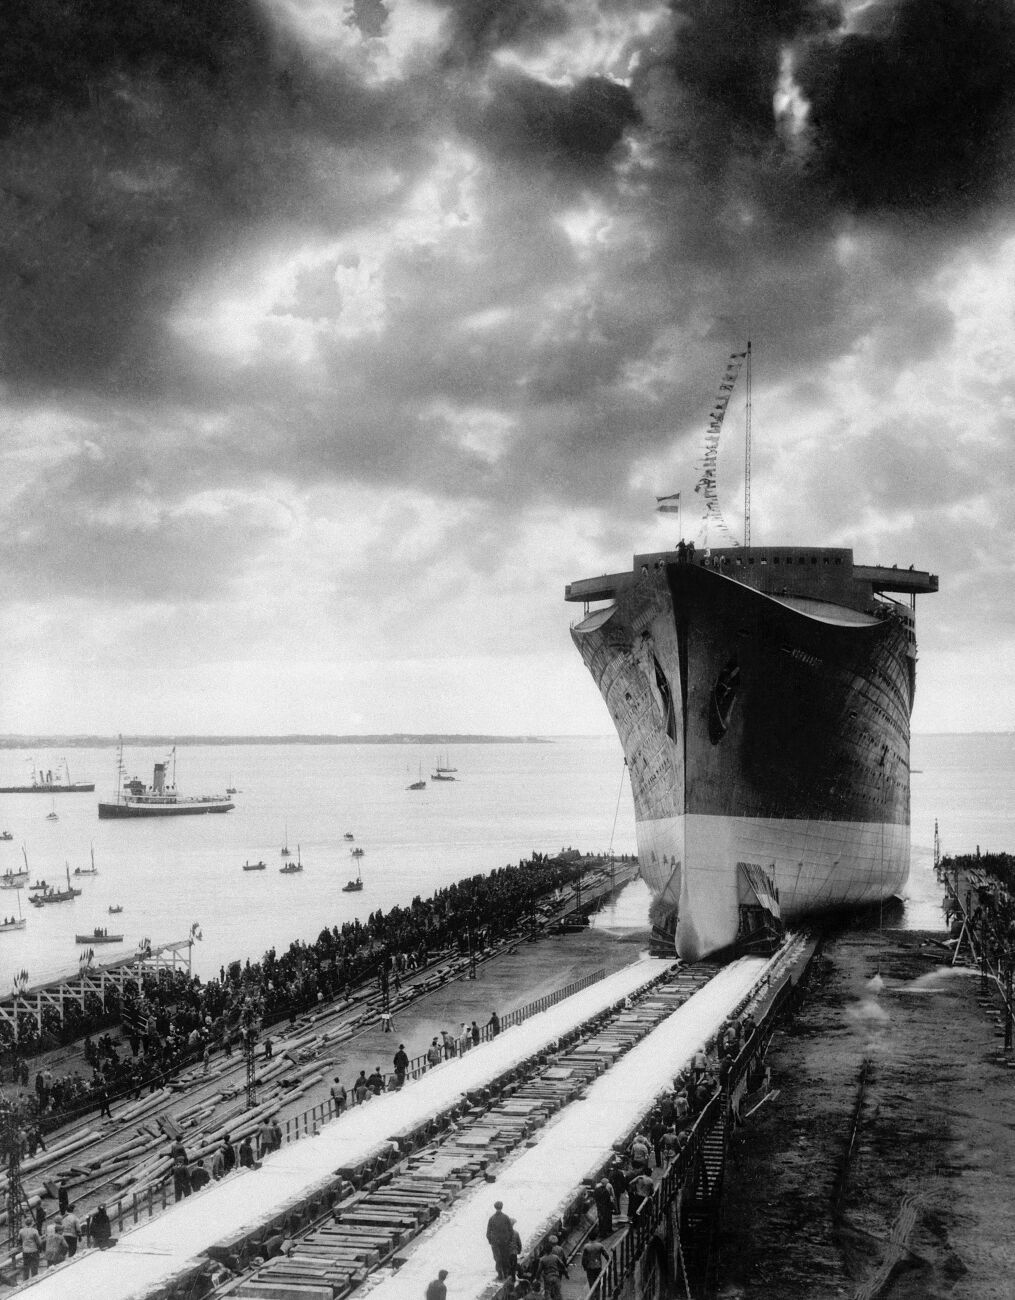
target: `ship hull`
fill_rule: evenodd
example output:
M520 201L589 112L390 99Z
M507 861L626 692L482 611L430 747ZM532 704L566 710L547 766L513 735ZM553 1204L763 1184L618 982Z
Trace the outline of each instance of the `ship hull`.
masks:
M158 805L141 805L130 803L98 803L98 819L117 819L146 818L225 813L233 809L235 805L229 801L201 801L193 803L178 803Z
M5 787L0 787L0 794L29 793L48 794L93 792L95 788L95 783L74 782L69 784L41 784Z
M735 944L743 926L744 874L763 880L784 922L821 910L878 901L901 890L909 869L909 722L914 686L914 647L907 621L833 600L774 596L698 564L647 564L617 591L613 605L588 616L572 630L573 639L604 697L623 745L632 787L641 870L656 903L656 920L674 922L677 952L690 961Z

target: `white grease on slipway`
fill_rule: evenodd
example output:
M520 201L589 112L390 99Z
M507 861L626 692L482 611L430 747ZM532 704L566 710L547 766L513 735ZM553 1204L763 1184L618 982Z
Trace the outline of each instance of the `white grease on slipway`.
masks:
M595 1173L610 1156L613 1142L629 1133L653 1098L672 1085L673 1079L755 984L766 965L764 958L743 959L725 968L590 1087L583 1099L569 1106L539 1134L539 1143L498 1170L495 1184L483 1186L452 1205L446 1221L427 1234L401 1269L371 1291L371 1300L418 1300L440 1268L448 1268L448 1300L478 1297L494 1281L495 1271L484 1231L497 1199L503 1201L505 1213L514 1219L525 1251L558 1221L583 1179Z
M468 1091L482 1087L589 1018L653 981L673 964L667 960L643 958L456 1059L442 1063L398 1093L386 1093L325 1126L319 1135L288 1145L266 1157L260 1170L243 1170L180 1202L148 1223L127 1232L108 1251L89 1250L42 1276L24 1291L29 1300L138 1300L200 1260L210 1245L261 1225L286 1203L311 1194L334 1170L356 1164L385 1145L390 1137L450 1107ZM478 1278L490 1281L494 1270L482 1231L467 1260ZM650 1096L647 1076L628 1085L633 1098ZM709 1036L704 1015L695 1042ZM276 1055L285 1050L285 1041L275 1044ZM462 1295L460 1277L452 1294Z

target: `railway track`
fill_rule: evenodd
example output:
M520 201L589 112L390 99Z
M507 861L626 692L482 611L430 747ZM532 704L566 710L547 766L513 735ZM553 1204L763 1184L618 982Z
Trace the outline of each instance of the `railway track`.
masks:
M209 1269L225 1273L212 1294L237 1300L264 1300L292 1288L292 1294L312 1295L314 1286L335 1297L347 1296L370 1278L371 1285L396 1270L414 1240L460 1197L523 1146L531 1146L546 1125L584 1095L586 1088L713 978L717 968L706 963L691 969L675 966L641 994L579 1026L551 1052L543 1052L475 1094L449 1114L435 1117L432 1124L397 1136L397 1150L387 1159L375 1156L358 1167L346 1169L321 1212L298 1228L293 1221L273 1216L260 1230L209 1249Z

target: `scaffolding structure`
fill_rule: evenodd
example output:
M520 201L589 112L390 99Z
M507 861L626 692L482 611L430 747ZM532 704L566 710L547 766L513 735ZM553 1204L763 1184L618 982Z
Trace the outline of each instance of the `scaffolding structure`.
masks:
M21 1016L28 1015L35 1020L38 1032L43 1032L43 1012L50 1007L57 1008L62 1024L68 1003L84 1009L86 997L91 994L104 1001L107 990L114 987L122 997L128 984L135 983L139 986L144 976L183 969L190 976L193 944L196 938L192 936L186 940L170 942L156 947L145 944L132 956L101 965L83 963L78 972L38 986L27 987L27 978L16 980L11 992L0 1000L0 1021L11 1026L15 1043L19 1042L19 1021Z
M16 1102L0 1094L0 1152L7 1180L5 1206L7 1214L8 1248L14 1250L19 1242L19 1230L24 1217L30 1209L21 1178L20 1168L22 1129L25 1118Z

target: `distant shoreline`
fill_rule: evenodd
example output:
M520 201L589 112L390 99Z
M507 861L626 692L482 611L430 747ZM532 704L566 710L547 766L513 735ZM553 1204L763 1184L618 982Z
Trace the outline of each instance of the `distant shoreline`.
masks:
M400 744L441 745L445 746L475 744L553 744L554 740L546 736L524 735L499 735L435 733L392 733L367 735L309 734L232 736L210 735L124 735L120 737L89 735L10 735L0 736L0 749L65 748L114 748L122 741L125 747L135 748L173 746L306 745Z

